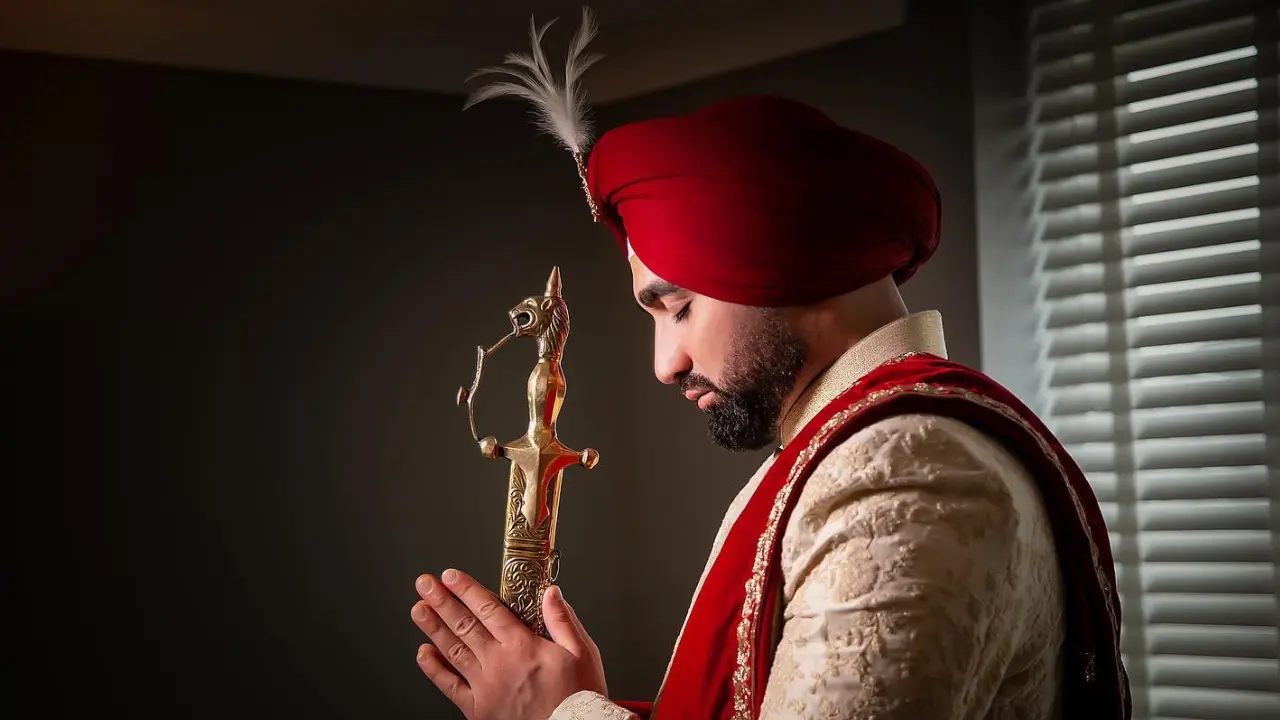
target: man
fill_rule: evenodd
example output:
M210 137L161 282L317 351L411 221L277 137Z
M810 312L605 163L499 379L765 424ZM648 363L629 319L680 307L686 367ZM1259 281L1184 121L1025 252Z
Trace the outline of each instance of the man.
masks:
M591 204L628 252L635 300L652 316L655 329L655 375L680 390L706 414L714 442L736 450L778 447L729 506L654 703L610 701L597 649L555 587L543 599L550 641L534 636L472 579L455 571L420 578L413 620L432 640L418 651L421 669L473 720L837 718L1128 718L1128 684L1119 656L1119 608L1105 526L1083 475L1043 425L1007 391L973 370L948 361L938 313L909 314L897 290L938 247L941 205L931 177L918 163L884 142L839 127L813 108L772 96L725 100L687 115L629 124L605 134L592 149L584 177Z

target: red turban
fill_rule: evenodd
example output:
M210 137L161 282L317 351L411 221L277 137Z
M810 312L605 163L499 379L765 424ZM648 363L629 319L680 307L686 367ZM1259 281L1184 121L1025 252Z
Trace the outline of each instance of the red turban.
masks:
M803 305L843 294L889 275L902 284L932 255L939 241L941 208L938 192L928 172L909 156L883 141L838 126L821 112L791 100L766 96L748 96L725 100L683 116L660 118L624 125L605 133L589 152L588 188L623 249L629 245L651 271L678 286L724 301L755 306Z

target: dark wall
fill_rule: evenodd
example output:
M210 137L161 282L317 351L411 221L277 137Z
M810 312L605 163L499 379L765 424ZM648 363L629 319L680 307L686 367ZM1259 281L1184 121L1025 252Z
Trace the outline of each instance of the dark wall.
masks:
M1035 205L1034 172L1030 151L1031 135L1026 123L1031 111L1027 95L1029 68L1022 60L1028 47L1029 9L1022 0L979 0L971 19L974 51L971 55L975 111L974 135L976 187L981 187L976 214L982 343L983 370L1019 396L1034 409L1041 410L1039 367L1037 344L1025 341L1038 331L1038 316L1034 284L1027 279L1034 276L1036 264L1028 237Z
M416 574L457 565L496 587L507 471L477 453L453 393L471 378L476 344L490 344L505 332L507 308L542 288L554 262L561 266L574 325L565 363L570 385L561 432L568 444L597 446L605 460L593 473L569 470L563 504L564 584L614 662L624 667L616 526L618 485L630 481L618 415L620 376L641 380L612 348L644 330L627 300L627 269L592 227L569 158L527 132L523 108L499 104L462 116L458 99L6 54L0 61L0 85L9 97L0 141L6 158L4 336L6 408L26 430L17 448L23 471L14 475L21 577L35 640L43 648L30 669L52 678L64 710L151 708L175 716L283 716L448 717L448 706L412 661L420 636L408 619ZM523 432L523 384L534 354L530 345L514 343L494 358L479 396L479 430L509 439Z
M28 689L45 682L46 716L112 709L187 717L455 717L412 662L420 636L408 620L416 574L457 566L495 586L506 469L477 455L453 392L470 378L475 348L503 334L507 307L541 288L552 263L561 266L574 326L565 363L570 388L561 422L564 441L601 450L599 468L567 472L559 540L565 556L562 585L602 648L615 695L646 697L658 682L724 507L760 458L726 455L708 444L700 416L651 376L649 323L629 304L627 266L603 229L592 227L568 157L528 129L523 107L500 102L461 114L457 98L0 53L5 109L0 120L0 355L8 445L5 461L21 628L37 651L19 660ZM905 288L910 305L944 309L953 357L978 361L971 115L964 13L955 2L915 2L906 27L842 46L602 110L602 125L691 107L736 92L777 92L816 104L843 122L897 143L934 170L945 197L944 241L936 258ZM480 392L479 430L508 438L522 432L522 392L533 351L515 344L496 355Z

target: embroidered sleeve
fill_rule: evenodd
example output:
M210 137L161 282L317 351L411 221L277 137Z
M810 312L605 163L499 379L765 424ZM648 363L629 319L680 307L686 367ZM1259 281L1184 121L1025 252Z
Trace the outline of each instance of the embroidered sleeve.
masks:
M1048 717L1054 698L1057 637L1045 636L1043 649L1022 650L1044 627L1057 627L1060 600L1052 577L1033 566L1047 562L1056 570L1051 538L1027 471L989 439L957 421L928 415L890 418L857 433L823 460L804 488L783 537L784 624L763 704L762 720L853 718L959 720L1010 712L1009 717ZM1005 677L1019 673L1026 677L1006 683Z
M581 691L565 699L553 713L548 720L639 720L635 714L612 702L598 693L590 691Z

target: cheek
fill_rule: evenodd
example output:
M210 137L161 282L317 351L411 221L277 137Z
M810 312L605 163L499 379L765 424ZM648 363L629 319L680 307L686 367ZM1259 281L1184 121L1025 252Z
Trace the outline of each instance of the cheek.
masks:
M714 382L718 383L723 379L723 375L731 348L734 328L732 322L721 315L696 319L686 331L686 346L693 361L696 371L708 377Z

